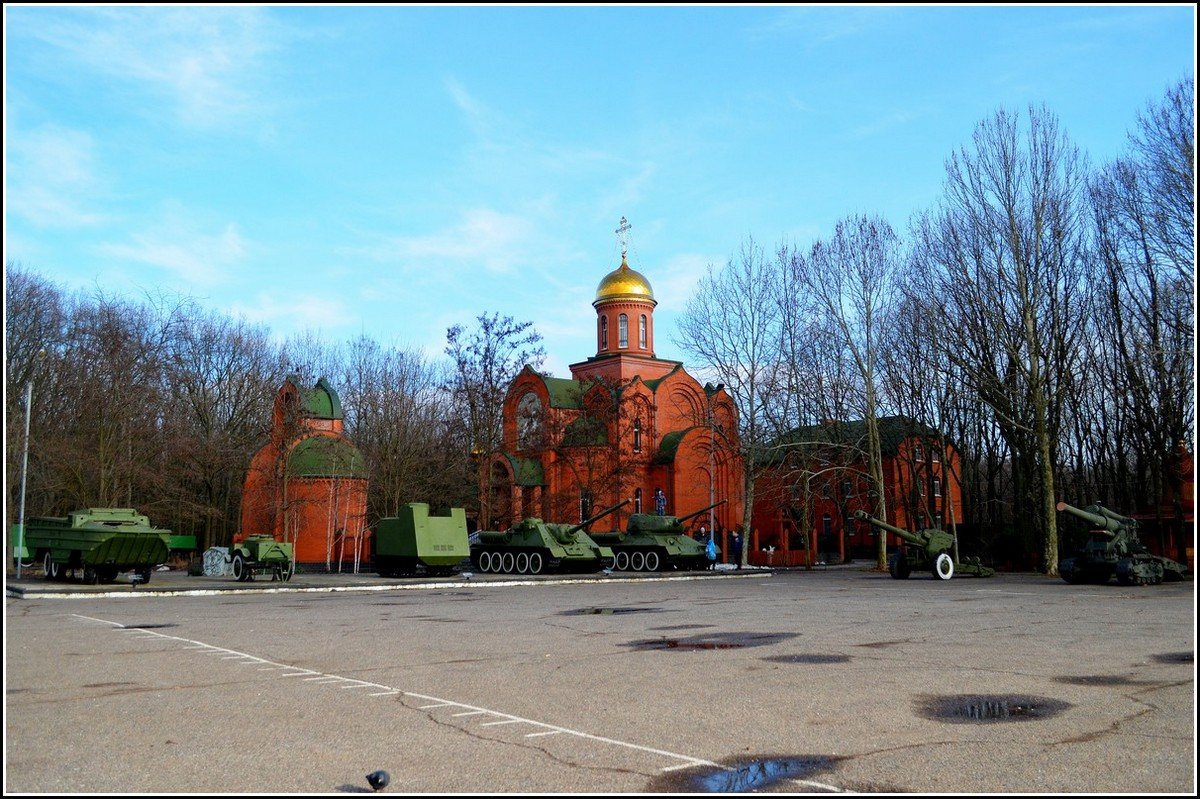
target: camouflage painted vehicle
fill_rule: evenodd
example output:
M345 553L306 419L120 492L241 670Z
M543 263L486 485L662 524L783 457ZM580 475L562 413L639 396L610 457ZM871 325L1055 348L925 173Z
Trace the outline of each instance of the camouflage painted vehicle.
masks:
M401 509L397 517L384 518L379 521L371 540L373 562L379 575L385 577L408 576L423 573L433 575L448 575L457 571L470 557L465 509L452 507L448 516L430 515L428 503L410 503Z
M598 544L610 547L614 553L616 571L656 571L678 569L707 569L711 562L706 553L707 541L698 541L687 534L684 523L722 504L726 499L682 517L635 513L631 515L624 532L616 531L590 534Z
M151 526L148 517L128 508L89 508L71 512L68 517L35 517L26 520L23 545L14 553L17 558L38 560L43 564L46 580L64 579L68 572L77 573L85 583L112 582L120 572L133 572L137 581L149 582L154 567L167 559L171 542L171 531Z
M539 574L543 572L596 572L613 565L614 557L611 549L597 544L583 529L627 504L631 501L626 500L576 525L547 523L537 518L527 518L506 532L483 531L476 534L470 548L472 565L479 571L496 573Z
M956 573L987 577L994 576L993 568L982 565L978 558L970 558L955 562L953 556L954 536L944 530L933 528L914 533L879 520L859 509L854 514L855 518L869 523L878 528L895 534L904 541L899 550L889 557L889 574L896 579L907 579L913 571L930 571L937 579L950 580Z
M1073 584L1084 583L1105 584L1114 574L1121 585L1143 585L1184 580L1188 570L1185 565L1168 558L1152 554L1140 540L1137 521L1114 512L1098 504L1081 509L1060 501L1056 509L1087 521L1091 526L1088 539L1081 551L1074 556L1060 559L1059 572L1065 581Z
M294 548L292 544L279 542L271 535L257 534L248 536L231 547L228 558L232 565L233 576L239 581L252 581L255 577L270 573L272 581L289 581L294 573Z

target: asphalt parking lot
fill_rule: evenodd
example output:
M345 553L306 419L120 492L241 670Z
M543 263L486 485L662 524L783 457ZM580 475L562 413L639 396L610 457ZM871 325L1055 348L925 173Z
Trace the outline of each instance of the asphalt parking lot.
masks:
M149 585L81 586L27 579L6 581L6 793L329 793L370 791L365 774L386 769L393 793L883 792L888 793L1195 793L1195 583L1143 587L1077 586L1031 573L938 581L923 576L900 582L863 567L817 571L697 574L668 579L620 574L557 578L388 579L367 575L299 575L287 584L156 573Z

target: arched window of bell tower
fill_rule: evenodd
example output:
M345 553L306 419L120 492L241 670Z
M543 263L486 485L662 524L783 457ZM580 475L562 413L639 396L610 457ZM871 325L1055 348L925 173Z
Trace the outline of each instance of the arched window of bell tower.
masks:
M641 314L639 320L639 347L644 350L647 349L647 315Z
M618 346L623 349L628 347L628 316L623 313L618 316Z
M608 318L606 314L601 314L599 319L600 325L600 351L605 351L609 348L608 333Z

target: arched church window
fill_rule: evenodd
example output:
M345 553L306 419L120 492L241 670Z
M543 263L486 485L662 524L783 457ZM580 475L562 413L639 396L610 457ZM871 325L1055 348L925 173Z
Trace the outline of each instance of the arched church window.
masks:
M636 453L641 452L642 442L642 433L640 419L635 419L633 423L633 451Z
M536 447L541 443L542 425L542 407L540 399L535 392L526 392L518 403L516 420L518 439L518 449L526 449Z
M642 488L636 488L634 496L634 513L642 513Z
M639 319L639 347L642 349L647 349L647 316L643 314Z
M628 348L628 318L626 314L623 313L618 316L618 324L619 348Z
M609 345L608 338L608 320L606 315L601 315L600 320L600 347L601 351L607 350Z

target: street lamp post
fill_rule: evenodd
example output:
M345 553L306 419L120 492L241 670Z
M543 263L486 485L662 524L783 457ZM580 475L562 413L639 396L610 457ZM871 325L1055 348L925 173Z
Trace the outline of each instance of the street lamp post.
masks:
M22 561L21 551L24 547L26 538L25 533L25 505L28 456L30 429L30 421L32 390L32 377L26 386L25 397L25 424L20 489L19 513L18 518L18 530L19 540L14 541L14 553L16 557L16 579L21 579Z

